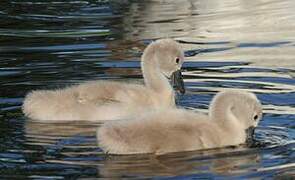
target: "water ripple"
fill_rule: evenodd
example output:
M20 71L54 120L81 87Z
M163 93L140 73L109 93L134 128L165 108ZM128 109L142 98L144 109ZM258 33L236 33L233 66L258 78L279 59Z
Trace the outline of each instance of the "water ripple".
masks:
M64 38L71 37L69 38L76 37L88 37L103 36L107 36L111 34L109 30L95 29L91 29L87 30L83 29L79 30L59 30L54 31L44 30L16 30L4 29L0 29L0 35L3 36L7 36L26 37L66 37Z

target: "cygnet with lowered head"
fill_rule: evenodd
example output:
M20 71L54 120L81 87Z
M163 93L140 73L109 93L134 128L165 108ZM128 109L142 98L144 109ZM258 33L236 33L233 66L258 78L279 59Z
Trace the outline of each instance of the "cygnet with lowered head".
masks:
M201 114L188 110L172 108L147 113L138 118L127 121L108 122L101 126L97 131L98 145L106 152L112 154L128 154L147 153L162 154L183 151L189 151L221 147L246 143L247 138L252 138L254 130L262 116L262 108L260 102L253 93L235 90L231 90L218 93L211 102L209 109L209 115Z
M184 86L180 70L184 60L184 54L179 43L171 39L163 39L150 43L145 50L141 59L141 66L145 84L131 83L111 81L95 81L83 83L79 85L69 87L64 89L50 90L39 90L31 92L25 97L24 103L22 108L25 115L32 119L40 121L65 121L86 120L91 121L120 119L129 117L151 108L158 109L175 106L175 95L173 89L169 83L169 78L172 78L172 81L181 93L184 93Z

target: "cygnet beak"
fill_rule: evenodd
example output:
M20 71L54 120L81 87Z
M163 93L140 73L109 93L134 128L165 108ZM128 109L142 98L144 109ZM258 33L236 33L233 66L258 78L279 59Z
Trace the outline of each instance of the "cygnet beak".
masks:
M176 70L178 71L173 72L170 78L171 79L171 83L174 89L182 94L186 93L185 92L183 77L182 78L181 70Z
M255 128L256 127L252 126L245 130L246 132L246 144L249 146L253 146L251 145L255 142L254 139L254 134Z

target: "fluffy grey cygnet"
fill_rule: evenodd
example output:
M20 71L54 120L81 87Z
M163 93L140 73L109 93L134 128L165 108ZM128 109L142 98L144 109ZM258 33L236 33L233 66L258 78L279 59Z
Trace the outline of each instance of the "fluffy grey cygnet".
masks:
M169 78L173 77L181 91L184 91L183 82L181 77L180 70L184 60L184 54L179 43L171 39L162 39L151 43L144 51L141 61L141 65L145 84L141 84L110 81L93 81L62 89L52 90L37 90L29 93L25 98L22 108L25 115L30 118L35 120L47 122L52 121L66 121L85 120L89 121L112 120L126 118L144 111L150 108L157 109L175 106L174 90L169 83Z
M256 127L262 116L262 108L260 102L253 93L243 91L231 90L218 93L213 99L210 105L208 115L193 112L190 110L171 108L152 112L148 112L138 118L130 119L126 121L107 122L98 129L97 133L97 137L99 145L105 152L112 154L127 154L148 153L161 154L173 152L186 151L214 148L232 145L237 145L245 143L247 138L247 130Z

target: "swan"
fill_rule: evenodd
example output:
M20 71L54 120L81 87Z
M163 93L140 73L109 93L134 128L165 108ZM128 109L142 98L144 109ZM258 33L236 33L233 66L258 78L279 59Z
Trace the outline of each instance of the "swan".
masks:
M169 83L169 77L181 93L185 92L181 73L181 69L184 59L184 54L179 43L171 39L161 39L153 42L146 47L141 58L141 66L144 79L144 84L100 80L87 82L62 89L50 90L38 90L28 93L23 102L22 109L24 114L31 119L41 121L78 121L85 120L89 121L108 120L120 119L132 116L141 111L144 111L149 108L162 108L175 106L174 90Z
M97 138L99 146L106 152L112 154L132 154L145 153L162 154L183 151L189 151L238 145L244 143L253 136L254 130L262 116L262 110L260 102L253 93L243 91L229 90L217 94L213 99L209 107L209 115L201 114L188 110L177 108L169 108L156 111L152 111L141 115L137 118L133 118L127 121L119 120L120 121L107 122L97 129Z

